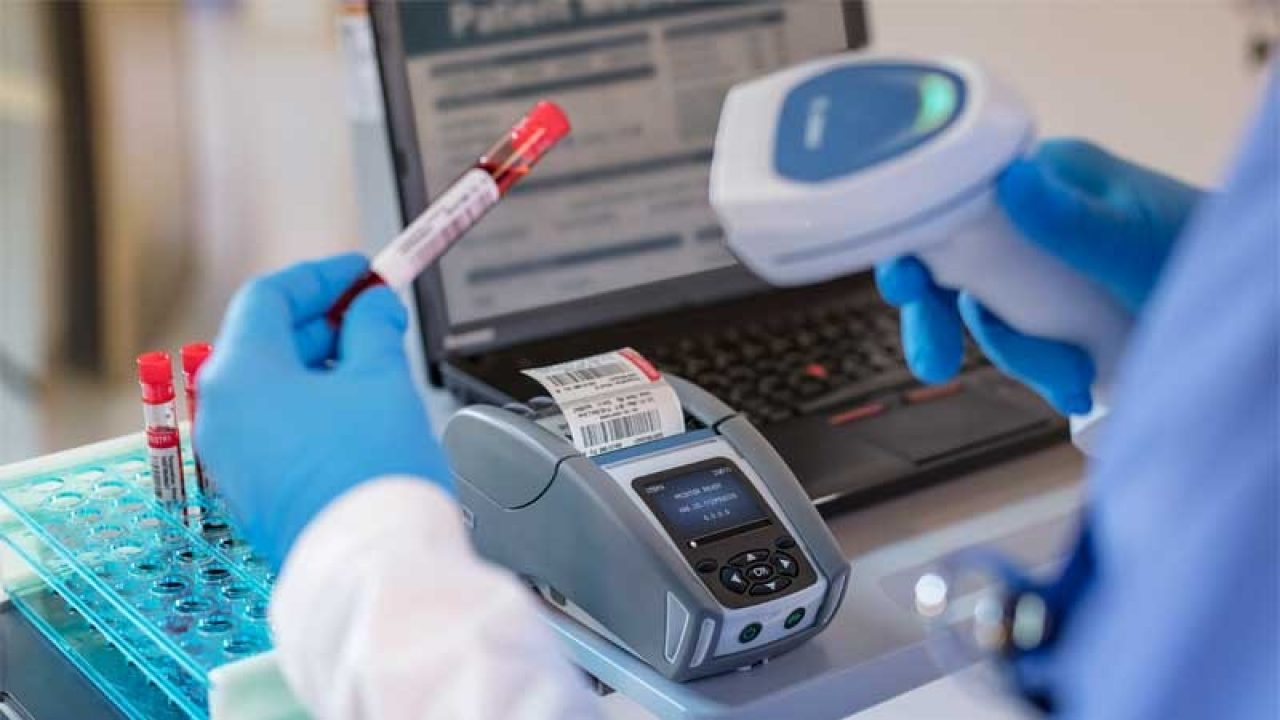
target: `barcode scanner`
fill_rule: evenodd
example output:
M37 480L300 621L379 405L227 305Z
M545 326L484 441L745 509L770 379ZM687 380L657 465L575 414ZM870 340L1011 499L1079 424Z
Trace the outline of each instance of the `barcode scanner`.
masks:
M1108 391L1133 322L1129 313L1092 281L1021 237L994 199L994 183L1000 172L1032 146L1035 136L1031 114L1013 90L972 62L954 59L924 59L850 53L803 64L734 86L724 102L715 144L709 193L731 249L746 266L771 284L789 286L816 283L871 268L874 263L904 254L919 256L940 286L968 291L1013 327L1025 333L1075 344L1089 353L1095 365L1094 412L1071 420L1075 442L1087 452L1096 445L1097 421L1105 415Z

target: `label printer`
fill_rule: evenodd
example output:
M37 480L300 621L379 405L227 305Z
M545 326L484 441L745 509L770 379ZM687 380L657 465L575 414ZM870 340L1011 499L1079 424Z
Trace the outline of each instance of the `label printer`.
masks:
M467 407L452 418L443 435L464 515L478 553L524 578L551 604L673 680L684 681L751 666L802 644L829 624L844 597L850 569L834 539L790 469L748 420L694 384L668 376L685 410L686 432L617 451L586 458L555 427L556 406L551 404Z

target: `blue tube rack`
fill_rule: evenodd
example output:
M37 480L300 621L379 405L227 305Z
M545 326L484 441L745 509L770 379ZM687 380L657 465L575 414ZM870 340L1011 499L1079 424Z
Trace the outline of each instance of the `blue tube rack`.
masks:
M193 494L184 519L154 501L144 439L137 435L0 468L0 535L5 545L0 581L14 606L130 718L208 718L209 674L216 667L263 653L272 648L266 609L274 576L231 525L222 504ZM186 484L194 491L194 469L189 448L184 449Z

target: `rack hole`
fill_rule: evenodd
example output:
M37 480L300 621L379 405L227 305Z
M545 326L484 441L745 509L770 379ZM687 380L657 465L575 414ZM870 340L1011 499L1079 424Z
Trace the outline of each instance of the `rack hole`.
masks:
M124 536L124 529L118 525L110 524L103 524L91 529L90 534L99 540L108 542L116 540Z
M219 614L215 614L201 620L197 625L197 629L201 632L207 634L219 634L227 632L231 630L233 626L231 619L224 615Z
M159 595L175 595L187 590L187 582L181 578L169 576L156 581L152 585L152 593Z
M238 601L250 596L253 590L248 586L240 583L234 583L227 585L221 589L221 593L224 598L229 601Z
M242 656L252 654L260 650L261 646L254 638L246 636L234 636L224 641L223 648L226 653L233 656Z
M199 574L201 579L205 582L214 584L223 582L231 576L230 570L223 566L219 565L211 565L202 569Z
M65 483L61 478L56 477L52 477L38 481L30 486L30 490L37 493L46 494L51 493L63 487Z
M261 622L266 620L268 616L268 608L267 603L259 601L248 603L243 612L245 617L256 622Z
M98 483L95 487L92 494L94 498L106 500L118 498L129 492L130 488L122 481L114 479L109 479Z
M70 510L82 504L84 498L80 493L73 491L63 491L52 495L48 498L47 503L52 509L59 510Z
M130 565L130 573L136 577L147 578L152 578L157 576L164 570L164 566L153 558L137 560ZM163 593L167 595L172 593Z
M187 615L193 615L203 613L212 609L212 605L209 601L198 597L190 596L174 602L174 608L176 612Z

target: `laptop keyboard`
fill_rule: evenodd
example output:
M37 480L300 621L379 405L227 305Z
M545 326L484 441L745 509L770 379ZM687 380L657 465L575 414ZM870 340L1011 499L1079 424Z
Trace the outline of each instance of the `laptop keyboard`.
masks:
M916 384L902 359L897 311L870 295L727 327L717 331L682 337L643 350L660 368L693 381L733 407L749 415L756 425L772 425L795 417L826 412L849 405L872 395ZM965 366L982 363L980 355L967 343Z

